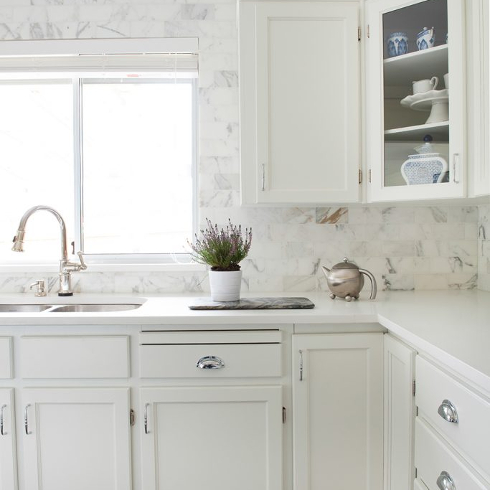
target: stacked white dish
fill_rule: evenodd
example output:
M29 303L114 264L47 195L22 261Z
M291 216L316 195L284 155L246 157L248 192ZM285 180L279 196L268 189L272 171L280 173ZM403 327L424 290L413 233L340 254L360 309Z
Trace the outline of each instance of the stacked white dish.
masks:
M447 121L449 120L449 92L448 88L443 90L431 90L408 96L401 100L401 105L417 111L430 111L430 115L425 124L429 124Z

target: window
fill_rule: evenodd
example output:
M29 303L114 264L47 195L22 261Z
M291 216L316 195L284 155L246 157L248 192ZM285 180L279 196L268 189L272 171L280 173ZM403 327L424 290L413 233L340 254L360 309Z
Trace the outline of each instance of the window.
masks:
M48 213L40 212L30 218L26 228L26 255L19 257L10 250L12 237L24 212L31 206L43 204L54 207L65 218L69 237L73 237L75 250L84 250L91 262L145 262L169 260L177 254L183 254L185 241L193 236L196 219L196 146L197 61L195 55L171 55L146 51L166 40L144 40L145 54L127 54L128 45L117 47L117 41L110 40L112 53L118 47L120 55L72 55L36 57L27 56L0 57L0 212L0 259L2 263L51 261L59 258L59 225ZM75 48L87 50L83 41L62 42L78 44ZM34 41L26 43L54 43L58 41ZM26 72L33 65L34 71Z

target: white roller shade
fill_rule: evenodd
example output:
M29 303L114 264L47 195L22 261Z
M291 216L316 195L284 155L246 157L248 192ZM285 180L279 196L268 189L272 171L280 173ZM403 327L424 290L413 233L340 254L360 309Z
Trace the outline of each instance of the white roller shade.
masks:
M146 77L178 76L188 78L197 77L198 67L198 38L148 38L144 39L71 40L9 41L0 41L0 76L12 78L34 77L47 74L54 77L70 74L82 75L86 77L97 76L136 77L140 74Z

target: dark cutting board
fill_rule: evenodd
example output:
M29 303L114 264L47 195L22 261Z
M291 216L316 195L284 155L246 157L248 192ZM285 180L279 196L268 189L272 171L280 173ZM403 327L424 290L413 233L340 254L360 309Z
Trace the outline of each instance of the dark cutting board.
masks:
M245 298L237 301L223 302L217 302L213 301L209 298L197 298L193 304L189 305L190 310L227 310L260 309L312 309L315 305L308 298L302 297L262 297L260 298Z

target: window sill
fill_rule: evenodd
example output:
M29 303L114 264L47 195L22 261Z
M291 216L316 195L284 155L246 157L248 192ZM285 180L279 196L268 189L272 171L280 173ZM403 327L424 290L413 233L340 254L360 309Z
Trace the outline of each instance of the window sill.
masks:
M122 272L205 272L207 267L201 264L191 263L181 264L183 263L169 263L165 264L159 263L154 264L149 263L145 264L87 264L88 270L80 272L107 272L111 273ZM58 266L53 264L36 264L8 265L2 264L0 267L0 274L11 273L32 273L36 272L43 273L58 273Z

